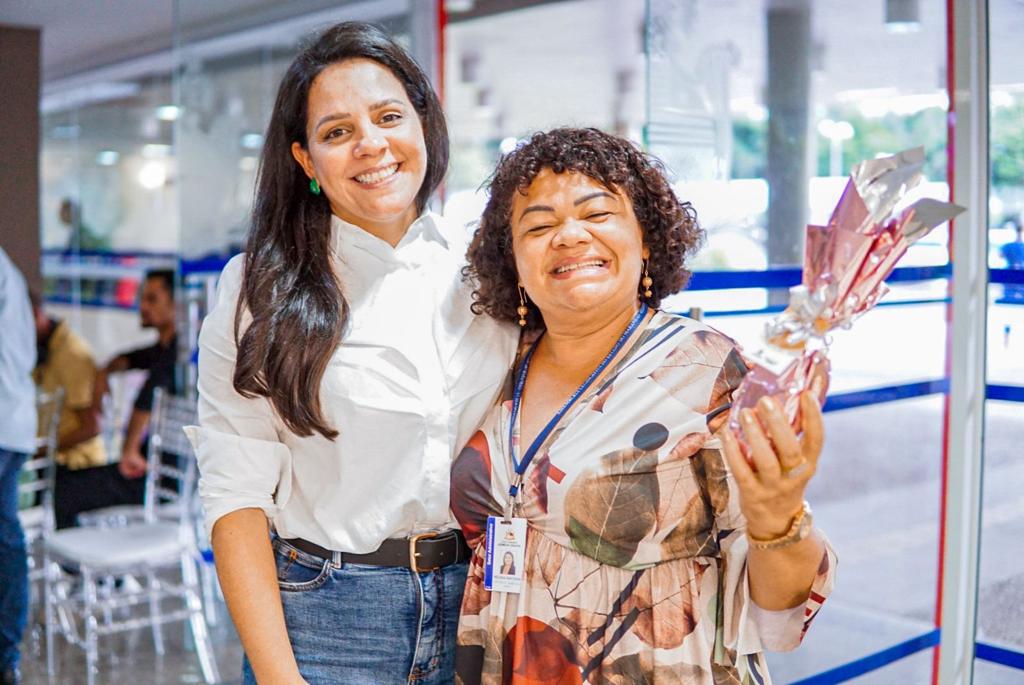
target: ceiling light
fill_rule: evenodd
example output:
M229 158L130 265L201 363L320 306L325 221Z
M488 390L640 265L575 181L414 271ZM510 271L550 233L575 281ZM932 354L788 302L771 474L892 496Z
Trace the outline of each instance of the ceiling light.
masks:
M175 105L164 105L156 108L157 118L163 121L173 122L179 118L181 112L181 108Z
M138 181L145 189L154 190L164 185L167 179L167 171L164 163L158 160L152 160L142 165L138 173Z
M97 153L95 160L96 164L103 166L114 166L119 160L119 153L114 150L102 150Z
M264 139L263 135L256 133L247 133L242 135L241 140L241 147L248 150L258 150L262 147Z

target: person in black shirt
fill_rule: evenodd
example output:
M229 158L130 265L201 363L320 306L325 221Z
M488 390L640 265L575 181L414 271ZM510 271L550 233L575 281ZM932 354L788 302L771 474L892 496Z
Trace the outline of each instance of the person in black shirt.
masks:
M173 293L174 273L170 270L157 270L146 273L139 304L141 326L156 329L158 336L155 344L116 355L97 375L94 383L93 408L101 408L103 398L109 391L108 377L112 374L134 369L147 370L147 377L135 400L122 445L119 462L108 466L83 470L75 476L83 481L75 489L74 501L61 503L67 515L65 525L70 525L79 513L113 505L142 503L147 465L144 445L155 389L159 387L173 393L177 391L175 373L177 342Z

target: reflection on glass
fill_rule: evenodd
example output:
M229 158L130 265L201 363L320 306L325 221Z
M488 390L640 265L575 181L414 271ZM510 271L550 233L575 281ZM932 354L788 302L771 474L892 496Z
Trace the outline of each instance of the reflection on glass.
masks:
M1024 535L1024 513L1019 492L1024 476L1024 467L1020 458L1024 434L1024 403L988 400L985 405L984 486L981 519L982 526L977 616L977 639L1024 655L1024 621L1021 613L1024 579L1018 548ZM1020 5L1009 0L992 0L988 6L990 103L989 137L990 177L989 216L989 267L1001 269L1024 269L1024 60L1019 47ZM1024 389L1024 285L994 284L989 287L987 339L987 382ZM975 659L974 682L984 685L1007 685L1024 681L1024 672Z
M177 163L173 152L173 125L161 108L172 100L170 76L144 76L115 83L97 83L70 93L51 95L43 101L42 196L42 246L48 253L171 252L177 247L176 184Z
M451 168L446 182L445 213L462 224L478 219L486 198L477 188L489 177L500 153L514 148L518 141L534 132L562 125L592 126L640 141L644 117L644 0L575 0L550 3L468 19L456 8L449 11L445 40L444 98L452 144Z
M211 39L210 22L226 23L211 3L194 0L177 0L179 20L176 81L179 107L165 113L176 121L177 154L184 172L179 181L180 202L177 208L181 223L181 256L186 260L210 259L215 266L242 249L248 227L263 140L280 79L303 39L338 21L357 18L377 22L401 39L412 40L406 2L379 3L377 10L355 16L353 9L345 4L324 8L324 3L307 0L292 0L274 8L275 16L249 16L246 26L231 25L228 35Z
M982 510L982 543L978 604L978 640L996 644L1024 653L1024 642L1019 601L1015 600L1024 590L1024 585L1019 553L1020 541L1024 536L1024 508L1021 504L1020 483L1024 482L1024 464L1020 459L1020 445L1024 443L1024 426L1021 403L988 401L986 405L984 490Z
M830 392L839 393L944 378L946 328L944 303L929 303L892 306L879 306L857 321L850 330L837 330L831 337L830 356L832 368ZM708 323L735 339L742 345L755 349L761 342L763 329L771 314L729 315L722 306L738 303L748 304L752 310L764 305L766 291L762 289L729 290L684 292L666 301L665 310L686 313L692 306L704 311ZM920 288L940 289L942 283L914 284L915 288L891 294L894 299L900 295L924 294Z
M1024 386L1024 305L1006 301L1002 296L1004 285L990 285L987 334L987 378L990 383Z
M82 324L79 306L86 305L125 309L134 309L141 275L146 268L174 265L172 254L177 247L178 225L175 211L177 165L172 146L173 127L162 107L171 100L170 76L141 75L115 82L100 81L48 94L42 101L41 204L41 240L43 252L44 295L53 303L73 306L76 324Z
M899 401L825 414L826 441L817 472L806 497L814 508L815 519L839 551L841 582L819 615L802 648L792 653L773 655L772 668L783 683L814 674L933 630L939 531L938 519L941 461L942 398L937 396ZM927 676L903 680L888 680L880 677L869 682L926 682Z
M826 413L826 444L807 494L815 513L815 519L838 551L840 583L810 630L801 649L787 654L773 655L772 669L779 682L789 682L854 660L932 630L936 597L942 434L942 397L936 396ZM888 679L889 671L880 671L864 683L928 682L930 652L921 667L912 663L899 667L920 675L903 679Z
M923 144L926 152L925 181L906 201L925 196L946 200L946 102L944 74L945 6L940 0L922 0L916 32L895 34L887 29L877 5L829 0L768 3L725 3L685 0L649 0L647 141L652 152L666 160L677 178L680 196L693 202L708 233L708 243L693 265L698 269L754 269L797 265L802 259L803 225L825 221L837 201L852 163ZM908 252L902 266L946 263L947 230L942 226Z
M974 667L973 681L973 685L1019 685L1021 682L1021 671L1009 667L980 660L976 660Z

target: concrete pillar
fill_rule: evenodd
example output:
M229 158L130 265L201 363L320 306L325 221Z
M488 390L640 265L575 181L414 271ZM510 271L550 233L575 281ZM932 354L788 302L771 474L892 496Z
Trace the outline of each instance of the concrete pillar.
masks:
M40 140L40 121L39 114L41 59L41 30L0 25L0 88L3 92L3 103L0 107L0 158L3 162L3 180L0 184L0 244L23 273L30 288L41 289L40 260L39 158Z
M767 50L767 74L764 99L769 110L766 171L769 193L768 218L768 261L770 266L790 266L802 263L802 240L808 212L808 125L810 97L811 9L809 0L774 0L768 4L766 16Z

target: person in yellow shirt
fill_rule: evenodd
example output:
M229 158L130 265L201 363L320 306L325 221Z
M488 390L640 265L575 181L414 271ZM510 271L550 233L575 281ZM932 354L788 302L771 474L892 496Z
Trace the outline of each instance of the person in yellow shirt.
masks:
M65 322L51 318L45 313L41 299L37 293L30 293L37 337L37 363L32 377L38 386L49 393L63 387L64 401L58 427L57 473L54 497L57 528L74 526L78 513L93 508L90 504L97 483L102 482L101 471L109 470L107 455L100 434L100 413L93 405L93 392L97 369L89 345Z

